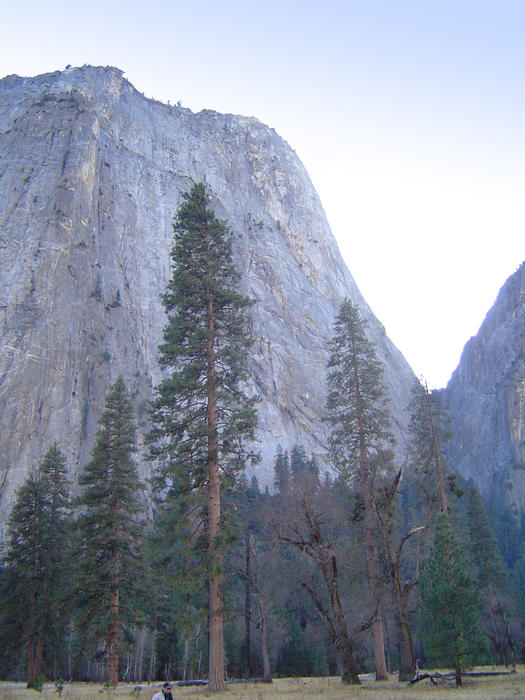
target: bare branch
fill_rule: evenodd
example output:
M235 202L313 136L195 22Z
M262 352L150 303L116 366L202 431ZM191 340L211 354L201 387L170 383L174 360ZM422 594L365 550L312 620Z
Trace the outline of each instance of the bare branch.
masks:
M324 608L321 603L319 599L315 590L307 585L305 582L302 582L302 586L308 591L316 607L326 626L332 640L335 644L337 640L337 634L334 625L333 621Z
M426 529L426 526L419 526L412 529L407 533L403 536L399 544L397 553L396 558L396 566L398 569L400 561L403 547L405 543L411 536L420 532Z

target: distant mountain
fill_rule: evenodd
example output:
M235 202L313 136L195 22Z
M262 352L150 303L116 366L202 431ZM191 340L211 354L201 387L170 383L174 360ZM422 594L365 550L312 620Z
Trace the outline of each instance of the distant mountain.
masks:
M487 315L477 335L469 340L465 347L459 364L443 394L452 421L453 439L448 447L449 465L467 479L471 477L486 498L495 498L516 513L525 512L525 262L518 268L501 289L494 305Z
M259 437L262 460L257 474L262 485L272 481L272 461L278 445L288 450L297 442L324 461L327 429L321 420L325 403L325 361L334 316L343 298L349 296L369 322L369 334L384 365L398 436L405 425L413 373L363 299L341 257L317 195L298 157L273 130L252 118L203 111L199 113L149 100L137 92L118 69L85 67L28 78L9 76L0 81L0 488L0 519L4 518L17 487L55 439L64 450L73 476L88 458L105 393L118 374L122 374L135 399L140 429L147 430L147 405L160 374L155 355L166 320L160 299L169 277L173 219L184 192L201 179L209 185L216 214L228 221L235 235L235 258L242 275L242 290L258 300L253 309L253 330L256 342L250 362L252 391L261 397Z

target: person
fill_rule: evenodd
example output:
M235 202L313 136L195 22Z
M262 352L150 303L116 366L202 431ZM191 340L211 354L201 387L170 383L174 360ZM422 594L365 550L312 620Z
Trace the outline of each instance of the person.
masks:
M165 682L162 687L163 688L150 699L152 700L174 700L171 692L172 684L168 682Z

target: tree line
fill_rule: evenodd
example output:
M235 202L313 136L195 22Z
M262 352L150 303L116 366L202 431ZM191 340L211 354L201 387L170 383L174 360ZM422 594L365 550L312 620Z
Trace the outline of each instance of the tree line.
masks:
M73 500L64 457L56 442L20 488L8 522L8 534L0 569L0 676L26 680L28 687L38 687L41 677L108 681L207 678L211 690L225 690L226 679L339 673L344 683L359 684L359 673L374 671L379 681L398 669L400 681L413 679L419 663L452 666L460 685L464 669L475 662L515 663L525 652L525 572L524 525L514 516L493 506L491 520L473 483L463 484L446 466L442 448L449 437L437 394L418 381L414 385L405 458L400 463L391 428L391 411L379 361L357 308L347 298L340 306L329 347L325 419L328 424L330 473L321 474L316 460L297 444L289 454L276 445L274 489L261 491L255 477L246 480L258 461L255 439L258 400L247 391L251 300L239 292L239 274L232 262L232 237L225 222L215 218L205 186L199 182L184 197L175 219L171 277L163 301L168 319L158 357L164 378L155 391L146 453L153 475L148 485L140 482L136 458L137 444L132 400L122 378L118 377L107 394L91 457L78 478L78 496Z

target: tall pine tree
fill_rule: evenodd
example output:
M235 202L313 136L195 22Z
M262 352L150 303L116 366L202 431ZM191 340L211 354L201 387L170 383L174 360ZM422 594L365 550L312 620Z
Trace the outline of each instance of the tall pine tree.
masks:
M137 611L134 602L139 581L138 564L140 560L141 528L139 521L141 486L133 456L136 447L135 428L132 406L128 391L122 378L118 377L106 398L90 460L79 479L79 485L84 488L78 502L82 510L77 520L78 546L77 564L79 624L94 644L104 641L108 657L109 682L112 687L118 684L119 649L124 623L133 621Z
M248 327L248 310L252 302L238 291L240 277L232 262L231 237L224 222L216 218L209 205L210 201L204 185L198 182L184 197L174 224L175 239L172 251L173 273L163 300L169 319L160 350L160 365L171 373L158 387L153 409L152 454L158 459L157 485L166 496L183 500L189 544L199 547L205 534L208 551L199 553L207 568L209 623L209 686L211 690L224 690L223 591L224 521L221 512L221 495L232 486L247 460L255 459L246 442L253 440L256 421L255 400L246 396L245 383L248 376L246 359L252 340Z
M444 421L442 409L438 395L429 391L425 383L416 380L412 389L412 398L409 408L411 412L409 454L413 469L427 497L427 502L431 510L436 510L432 507L437 501L442 512L447 513L448 507L442 450L448 436L443 426Z
M48 668L52 668L57 659L60 645L63 602L69 577L67 569L69 565L68 548L70 517L70 497L64 457L56 443L47 452L37 470L28 477L20 489L8 522L8 545L0 601L0 638L5 668L9 669L22 648L25 659L27 687L33 688L43 669L44 658L48 659Z
M373 628L376 665L376 679L382 680L387 678L381 605L379 601L379 577L374 532L373 496L377 459L384 449L384 445L392 439L389 430L390 419L385 388L382 382L382 368L372 344L365 335L365 323L356 307L346 298L342 304L335 323L333 336L330 345L331 352L328 364L328 383L327 418L331 428L329 443L332 462L345 483L363 491L365 508L365 543L367 570L371 595L377 611Z

